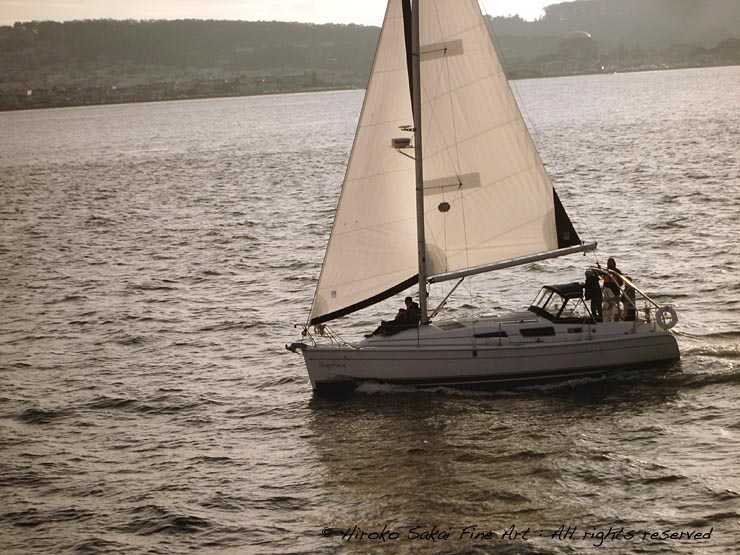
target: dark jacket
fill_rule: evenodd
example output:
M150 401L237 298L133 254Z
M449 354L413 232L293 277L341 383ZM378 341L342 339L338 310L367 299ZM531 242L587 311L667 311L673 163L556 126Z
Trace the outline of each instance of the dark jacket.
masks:
M599 278L596 274L592 274L587 277L584 286L584 296L586 300L595 299L601 299L603 298L599 282Z
M418 303L412 302L410 306L407 308L406 315L406 321L410 324L418 324L421 318L420 309Z

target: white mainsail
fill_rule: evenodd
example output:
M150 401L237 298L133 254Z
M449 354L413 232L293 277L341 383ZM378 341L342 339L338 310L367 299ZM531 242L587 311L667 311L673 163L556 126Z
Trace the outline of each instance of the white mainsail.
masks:
M419 9L425 222L427 275L431 277L576 245L580 242L555 194L510 89L476 0L421 0ZM418 272L414 161L391 148L391 139L405 134L398 128L413 124L407 58L402 0L389 0L351 156L310 317L312 323L329 320L386 298L414 284Z

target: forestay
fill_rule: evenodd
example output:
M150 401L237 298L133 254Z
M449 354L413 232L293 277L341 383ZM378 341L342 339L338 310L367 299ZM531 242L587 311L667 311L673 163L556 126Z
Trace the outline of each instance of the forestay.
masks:
M476 0L420 0L420 30L424 192L427 275L431 277L576 245L580 242L553 189L509 87ZM405 135L400 127L413 125L402 0L389 1L350 159L310 317L312 323L326 321L377 302L414 284L418 272L416 232L414 161L391 147L391 139Z

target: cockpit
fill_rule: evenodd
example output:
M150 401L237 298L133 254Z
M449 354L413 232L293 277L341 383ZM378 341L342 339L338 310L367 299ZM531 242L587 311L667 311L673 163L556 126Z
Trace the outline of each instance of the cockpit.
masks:
M593 323L593 319L586 308L582 295L583 287L581 283L574 282L565 284L543 286L529 308L530 311L549 320L561 323Z

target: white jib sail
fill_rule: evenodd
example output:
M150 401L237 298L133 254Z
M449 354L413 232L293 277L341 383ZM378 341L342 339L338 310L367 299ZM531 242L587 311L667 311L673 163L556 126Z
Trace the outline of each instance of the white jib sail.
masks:
M431 276L558 249L553 189L512 94L476 0L420 0L421 80L427 274ZM405 136L399 127L413 124L401 0L389 1L349 164L310 317L311 321L325 320L384 298L384 294L402 284L411 285L418 271L415 214L414 162L391 147L391 138Z

